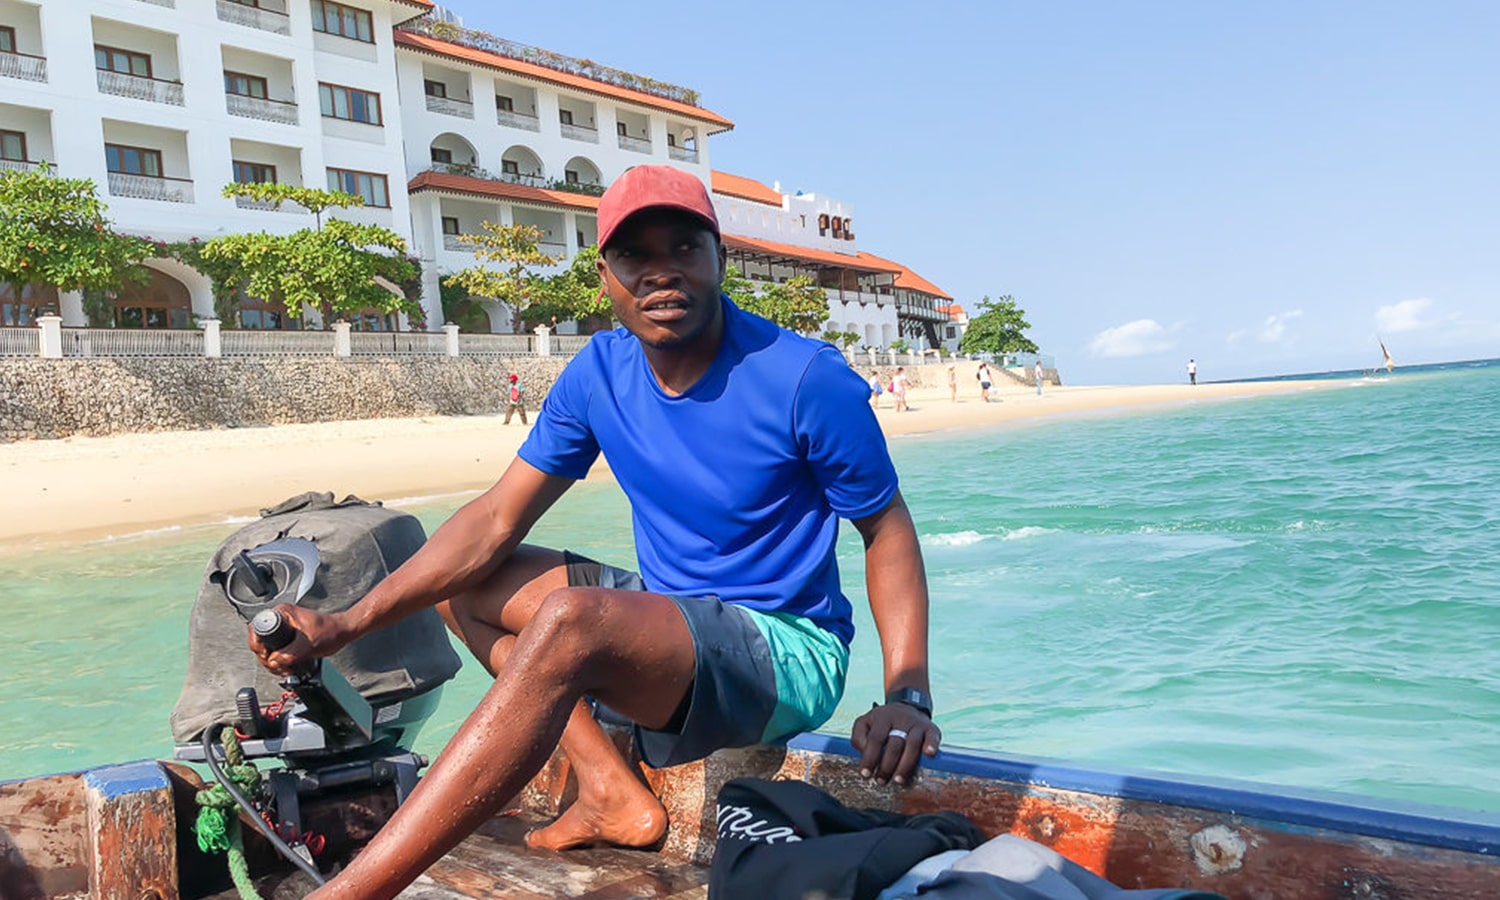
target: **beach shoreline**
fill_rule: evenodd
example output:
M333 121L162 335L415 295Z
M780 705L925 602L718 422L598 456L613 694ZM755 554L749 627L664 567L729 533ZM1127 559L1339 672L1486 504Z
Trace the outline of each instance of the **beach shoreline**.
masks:
M26 441L0 445L0 471L10 487L0 518L0 555L39 551L50 547L170 529L237 522L258 516L259 510L307 490L388 502L480 492L497 481L530 430L526 426L501 424L500 415L458 417L433 416ZM961 430L982 430L1013 422L1072 414L1105 414L1333 387L1340 382L1253 382L1233 384L1045 387L1042 396L1022 385L1002 385L991 392L1000 402L981 403L976 387L960 380L958 402L950 401L947 386L914 388L908 394L911 411L896 413L887 393L877 417L888 438ZM602 461L590 474L590 479L609 477Z

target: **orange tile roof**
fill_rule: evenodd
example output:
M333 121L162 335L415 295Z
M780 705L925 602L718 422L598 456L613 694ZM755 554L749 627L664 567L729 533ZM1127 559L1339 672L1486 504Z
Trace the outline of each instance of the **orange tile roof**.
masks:
M938 312L948 315L950 319L956 321L961 319L965 316L965 312L963 308L960 304L955 303L948 305L938 305L936 308Z
M712 192L774 206L780 208L783 204L783 196L775 190L756 180L715 170L711 174L711 188Z
M721 236L725 246L732 249L797 260L803 262L834 266L870 272L898 273L903 270L899 265L862 254L845 254L726 233Z
M900 270L895 280L895 287L916 291L949 300L953 298L933 284L911 270L900 264L879 257L864 251L859 251L860 257L879 261L896 267Z
M501 181L434 171L426 171L419 174L408 183L408 191L433 190L490 198L505 199L554 206L560 206L596 213L600 197L563 191L539 188Z
M719 133L734 128L733 122L708 110L669 99L506 57L492 52L398 29L394 32L397 46L484 66L520 76L535 79L664 111L710 125L709 133Z

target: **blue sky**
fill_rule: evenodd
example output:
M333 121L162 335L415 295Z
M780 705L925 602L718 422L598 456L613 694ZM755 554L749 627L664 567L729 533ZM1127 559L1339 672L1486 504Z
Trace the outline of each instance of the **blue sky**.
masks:
M737 128L710 140L714 168L852 202L860 247L909 265L970 308L983 296L1013 295L1029 315L1033 336L1072 384L1182 381L1187 358L1196 358L1202 380L1374 366L1382 337L1400 364L1500 356L1500 4L1489 0L1252 2L907 2L605 3L577 0L562 10L448 0L470 27L692 87Z

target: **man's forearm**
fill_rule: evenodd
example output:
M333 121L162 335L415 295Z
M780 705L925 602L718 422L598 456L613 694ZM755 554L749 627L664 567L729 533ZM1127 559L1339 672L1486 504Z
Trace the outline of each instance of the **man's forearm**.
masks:
M928 597L925 569L915 528L904 502L899 495L880 514L856 524L865 538L867 590L873 618L880 636L884 665L884 686L887 691L907 687L930 691L928 664Z
M441 602L482 582L504 559L519 541L494 523L492 507L485 495L464 506L442 525L416 553L378 584L365 598L339 615L340 623L353 639L393 624L408 615Z

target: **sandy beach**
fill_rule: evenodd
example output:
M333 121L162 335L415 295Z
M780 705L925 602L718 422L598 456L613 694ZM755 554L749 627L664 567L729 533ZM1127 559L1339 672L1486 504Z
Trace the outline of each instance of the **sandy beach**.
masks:
M263 507L312 489L380 501L481 490L494 482L508 465L529 429L516 423L502 426L500 416L448 417L434 416L201 431L0 443L0 475L8 486L0 519L0 553L24 552L53 545L254 516ZM888 393L877 416L888 436L997 426L1010 421L1054 415L1131 410L1170 404L1208 402L1327 386L1328 382L1086 387L1049 387L1041 397L1020 385L1003 387L995 394L1001 402L981 403L975 387L960 380L958 402L950 401L946 387L915 389L909 393L910 412L895 413ZM590 477L609 477L601 464Z

